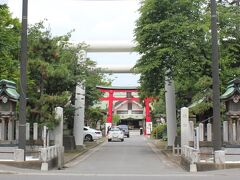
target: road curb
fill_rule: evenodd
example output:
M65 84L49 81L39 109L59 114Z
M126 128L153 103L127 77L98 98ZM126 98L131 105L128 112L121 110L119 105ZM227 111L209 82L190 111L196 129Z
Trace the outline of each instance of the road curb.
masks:
M156 140L150 139L150 140L156 147L157 148L161 151L162 154L172 162L180 166L181 167L182 167L181 165L181 161L180 157L177 157L172 154L172 150L170 150L166 148L164 149L159 147L158 142L158 140Z
M88 151L88 149L85 149L81 151L68 160L64 162L64 166L77 158Z
M78 153L71 158L70 158L66 161L64 162L64 166L68 166L66 165L70 163L73 161L90 150L91 149L92 149L105 142L107 140L103 139L98 141L97 140L96 144L92 144L94 145L88 147L84 147L81 151L78 152L80 153Z

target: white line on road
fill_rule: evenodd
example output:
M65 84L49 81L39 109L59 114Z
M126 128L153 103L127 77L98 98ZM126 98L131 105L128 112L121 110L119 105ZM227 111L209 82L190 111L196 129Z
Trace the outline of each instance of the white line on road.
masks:
M189 177L193 176L204 177L214 176L218 176L220 174L209 174L187 173L178 173L172 174L174 173L168 174L170 173L166 174L108 174L102 173L104 174L96 173L62 173L54 172L48 173L50 172L35 173L31 173L27 172L29 173L19 173L15 175L25 175L30 176L34 175L45 176L75 176L92 177ZM222 174L221 175L222 177Z

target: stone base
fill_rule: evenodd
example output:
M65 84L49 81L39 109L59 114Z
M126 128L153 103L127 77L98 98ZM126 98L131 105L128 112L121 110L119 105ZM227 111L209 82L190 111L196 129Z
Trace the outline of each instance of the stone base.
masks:
M17 162L21 162L25 161L25 154L23 149L15 149L14 152L14 160Z
M63 145L66 151L76 150L74 149L76 149L75 140L74 136L63 136Z
M64 147L60 148L62 149L59 149L58 153L57 164L58 170L61 170L63 168L64 164Z
M197 172L197 165L195 164L190 164L190 172Z
M200 171L205 171L218 170L225 169L236 168L240 168L240 163L230 163L220 164L210 163L206 163L200 162L202 163L196 163L195 165L196 167L193 166L188 160L183 157L181 157L181 162L180 162L182 167L186 170L190 172L197 172L193 170L197 169L195 170Z
M18 147L18 143L15 141L8 141L6 140L2 141L1 139L0 143L0 147Z
M41 166L41 171L48 171L48 163L47 162L43 162Z
M211 141L199 141L199 147L213 147L213 145ZM190 147L194 147L194 142L193 141L189 141L189 145Z
M60 158L55 158L47 162L42 162L41 165L41 171L48 171L48 170L53 168L58 167L58 159Z
M76 145L76 149L78 150L82 150L85 149L86 146L84 145Z
M224 144L224 147L227 148L240 148L240 144Z
M166 148L164 149L168 150L172 150L173 148L173 146L166 146Z
M38 160L34 161L25 161L21 162L11 161L0 161L0 164L4 164L5 165L19 168L26 169L32 169L39 170L41 169L41 165L42 163Z

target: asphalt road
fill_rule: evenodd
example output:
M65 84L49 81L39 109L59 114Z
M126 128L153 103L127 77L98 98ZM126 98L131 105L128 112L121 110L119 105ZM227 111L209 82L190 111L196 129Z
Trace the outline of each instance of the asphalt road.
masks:
M106 142L99 146L91 150L82 156L68 164L64 170L52 170L47 172L31 171L27 171L19 173L7 174L0 174L0 180L49 180L51 179L58 180L124 180L122 179L131 180L176 180L203 180L201 179L212 180L239 179L240 175L240 169L217 171L190 173L185 171L174 163L170 161L148 140L143 136L132 136L129 138L125 138L125 142Z

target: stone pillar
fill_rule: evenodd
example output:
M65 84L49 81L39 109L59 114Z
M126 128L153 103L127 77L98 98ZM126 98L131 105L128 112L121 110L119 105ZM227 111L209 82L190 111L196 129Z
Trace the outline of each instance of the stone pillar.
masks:
M225 151L221 150L217 150L219 151L215 151L214 156L214 158L215 164L222 165L225 163Z
M194 141L194 122L193 121L189 121L190 131L190 136L189 140L192 141Z
M0 140L4 140L2 138L2 127L3 129L2 125L3 126L0 118Z
M237 132L236 131L237 135L237 143L240 143L240 119L237 120L237 125L236 130Z
M84 141L83 132L84 125L85 109L85 89L84 82L78 82L77 87L76 85L75 100L75 110L74 121L73 134L75 138L75 143L77 148L79 148L83 147L83 139ZM81 61L86 59L87 58L87 54L86 51L82 50L79 53L79 62L77 63L81 63Z
M57 145L61 147L62 145L63 147L63 108L59 107L56 107L55 109L56 117L59 121L59 124L55 127L54 132L55 145Z
M223 142L228 142L229 141L228 136L229 135L228 130L228 121L224 121L223 124Z
M28 123L26 123L26 140L30 140L30 124Z
M207 125L207 141L212 141L212 125L213 124L209 123Z
M9 117L8 124L8 140L11 141L13 140L13 132L14 134L13 129L13 122Z
M37 140L38 138L38 123L33 123L33 140Z
M166 110L167 128L167 135L168 141L167 145L169 146L173 146L174 145L174 141L177 134L176 131L177 127L176 122L176 108L175 95L175 91L174 82L166 78L165 83L165 92L166 106Z
M6 140L6 134L5 127L6 129L5 125L6 127L5 123L5 119L3 117L2 121L1 125L2 124L1 128L2 126L1 131L1 138L2 140Z
M16 121L15 128L15 138L18 142L19 138L19 121Z
M236 130L236 124L235 121L232 125L233 131L233 141L235 144L237 139L235 138L237 137Z
M181 147L184 147L185 145L189 146L190 136L191 138L190 131L189 116L189 109L187 107L183 107L182 109L181 107Z
M47 147L51 146L50 145L50 132L51 131L47 130L46 143Z
M43 132L42 136L43 140L43 147L46 148L47 146L47 128L45 125L43 128Z
M203 123L199 123L199 139L200 141L204 141L204 128Z
M62 169L64 164L64 155L63 138L63 108L59 107L57 107L56 109L55 107L56 117L58 120L59 118L59 123L56 127L54 131L55 141L55 145L59 147L58 150L58 169Z
M83 134L84 122L85 104L85 87L82 85L84 84L79 83L76 87L75 107L74 125L73 132L75 139L76 147L79 148L83 147L83 143L84 139Z
M232 119L229 119L228 123L229 122L228 130L229 134L229 142L232 143L233 143L233 126Z

